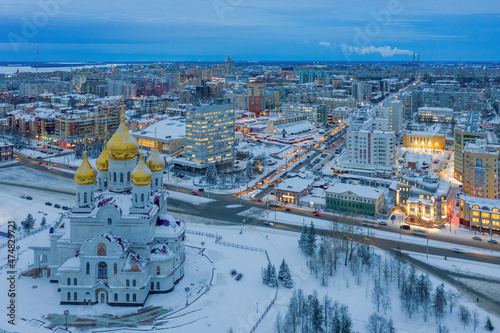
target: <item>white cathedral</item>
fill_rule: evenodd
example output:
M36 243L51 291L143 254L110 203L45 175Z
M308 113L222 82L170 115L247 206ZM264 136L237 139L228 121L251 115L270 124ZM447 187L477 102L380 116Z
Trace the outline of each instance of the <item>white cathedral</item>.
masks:
M107 144L96 162L97 171L90 165L85 151L83 162L76 172L74 178L76 185L76 204L67 216L63 216L49 231L50 246L33 246L35 262L34 276L45 275L53 282L58 284L61 304L95 304L100 303L123 306L143 306L150 294L171 292L184 273L185 251L185 224L167 213L167 195L162 182L164 162L156 147L146 163L141 156L137 162L138 145L127 129L122 114L120 126Z

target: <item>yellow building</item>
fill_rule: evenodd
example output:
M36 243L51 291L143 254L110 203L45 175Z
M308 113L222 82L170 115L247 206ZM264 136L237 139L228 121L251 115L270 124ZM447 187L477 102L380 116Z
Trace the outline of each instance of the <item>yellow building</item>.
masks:
M462 158L463 160L463 150L467 142L475 141L478 138L486 139L486 133L478 132L481 130L477 124L470 124L468 125L460 126L456 126L454 130L454 176L456 180L462 181L463 171Z
M466 196L461 196L460 201L460 224L472 230L472 229L490 233L495 232L500 233L500 202L497 200L478 198Z
M442 150L445 148L446 140L446 136L443 134L429 132L419 131L414 131L412 132L403 133L403 147L433 149Z
M463 151L463 192L470 196L491 199L498 199L499 190L498 187L498 180L499 173L498 162L500 149L500 145L487 144L487 141L483 139L478 139L474 142L468 142Z

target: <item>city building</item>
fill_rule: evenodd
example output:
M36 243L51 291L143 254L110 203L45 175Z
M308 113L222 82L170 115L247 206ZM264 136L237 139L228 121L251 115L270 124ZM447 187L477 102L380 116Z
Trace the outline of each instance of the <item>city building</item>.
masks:
M465 124L456 126L454 130L454 178L460 181L463 181L463 150L467 142L475 141L478 138L486 139L487 134L481 131L481 128L474 122L469 122L469 124Z
M411 131L403 133L403 147L414 148L429 149L444 150L446 143L446 135L435 132L415 131Z
M253 113L257 116L261 114L261 113L265 111L265 82L257 81L248 83L248 110Z
M463 150L463 193L470 196L491 199L498 199L499 191L499 170L498 166L500 150L500 145L496 144L488 144L485 139L476 139L475 142L467 142Z
M230 76L234 75L234 63L233 58L232 60L230 56L229 55L225 61L224 66L224 75L226 76Z
M297 177L288 178L279 184L275 188L275 194L278 201L286 203L290 203L295 204L299 206L300 198L308 193L312 186L312 180L304 179Z
M360 128L362 129L355 129L349 128L347 131L346 147L347 155L347 160L351 163L367 165L393 165L395 158L395 133L391 131L376 130Z
M403 122L403 105L401 101L396 99L390 99L382 103L382 107L376 108L375 111L376 117L386 119L388 120L388 130L394 131L396 135L400 135L402 130Z
M182 150L186 143L186 120L182 118L175 117L171 118L165 119L156 122L147 127L131 133L138 142L139 146L147 150L151 150L156 146L160 153L173 154Z
M492 234L493 232L500 233L500 201L496 199L487 199L461 195L459 202L459 224L476 231L485 232Z
M74 175L76 186L76 204L68 215L62 215L49 232L46 244L38 244L30 247L34 252L34 264L30 265L33 277L46 277L58 285L61 305L83 305L104 304L116 306L144 306L150 294L169 293L184 275L185 251L185 224L167 213L167 195L162 183L164 163L156 150L145 163L141 154L137 162L138 145L125 126L124 115L120 125L96 162L97 171L90 165L85 151L83 162Z
M372 88L370 84L361 82L353 82L352 87L352 97L359 103L363 102L366 99L371 98L372 94Z
M186 117L186 136L185 157L189 165L196 169L203 169L207 167L209 163L226 164L232 165L234 158L234 110L232 104L215 104L211 105L198 105L187 110Z
M422 122L443 123L453 123L453 109L449 108L435 107L428 107L427 106L418 108L418 120Z
M13 154L14 148L13 144L12 144L8 142L0 142L0 164L4 162L12 161L13 159Z
M298 74L299 80L299 84L311 83L314 82L318 83L322 85L328 85L330 84L329 75L326 71L322 70L306 69L308 70L300 70Z
M366 215L376 217L377 215L382 209L384 205L384 191L380 189L374 188L367 186L348 184L342 183L338 183L326 189L326 209L342 212L346 212L355 214Z
M397 206L404 210L408 218L408 223L429 227L438 227L448 222L448 218L451 213L450 200L450 183L440 182L438 177L434 175L420 174L408 169L403 169L399 177L399 183L397 187L396 200Z

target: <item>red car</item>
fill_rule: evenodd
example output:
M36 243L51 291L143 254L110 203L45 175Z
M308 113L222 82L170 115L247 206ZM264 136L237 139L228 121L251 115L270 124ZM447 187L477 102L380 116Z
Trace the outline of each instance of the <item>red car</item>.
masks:
M319 212L315 212L314 215L320 217L323 215Z
M200 194L200 193L196 191L192 191L192 194L199 196Z

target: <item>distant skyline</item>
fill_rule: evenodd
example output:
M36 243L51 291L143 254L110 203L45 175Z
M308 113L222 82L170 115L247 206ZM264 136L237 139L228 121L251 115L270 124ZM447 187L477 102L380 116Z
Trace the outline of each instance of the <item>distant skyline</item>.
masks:
M500 0L457 1L447 0L383 0L360 0L355 3L326 0L308 2L296 0L283 1L211 0L188 0L184 1L152 0L142 3L128 0L120 1L29 0L19 1L5 0L0 15L0 61L36 61L36 43L39 43L40 62L57 61L102 61L106 62L147 61L222 61L230 54L235 61L412 61L413 52L420 54L421 61L500 61Z

